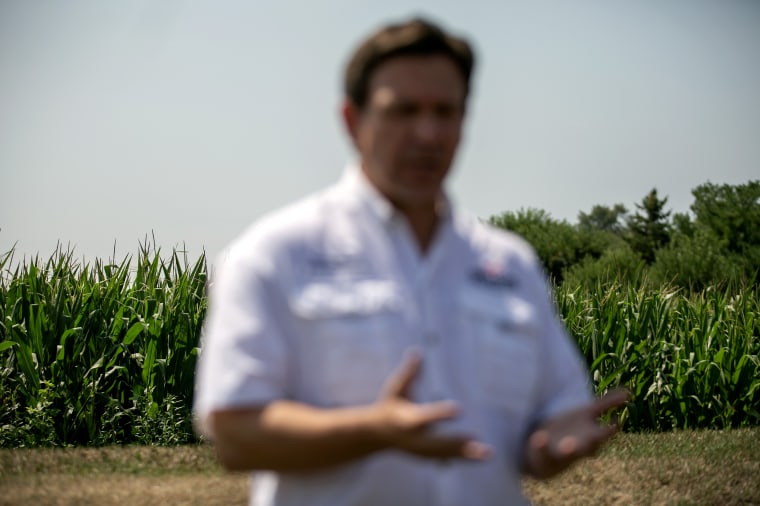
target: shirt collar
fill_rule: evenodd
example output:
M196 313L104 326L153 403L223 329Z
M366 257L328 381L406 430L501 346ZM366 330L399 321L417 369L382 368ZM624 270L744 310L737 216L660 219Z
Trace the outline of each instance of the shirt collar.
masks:
M388 201L368 179L360 167L358 162L347 164L341 181L341 185L348 196L365 206L379 221L386 224L400 217L401 213ZM450 222L452 214L452 205L448 196L442 194L437 207L441 224Z

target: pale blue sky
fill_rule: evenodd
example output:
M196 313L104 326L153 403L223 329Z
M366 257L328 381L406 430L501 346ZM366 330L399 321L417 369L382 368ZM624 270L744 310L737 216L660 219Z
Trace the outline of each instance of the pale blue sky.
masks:
M342 67L352 46L366 33L385 22L421 12L472 39L480 59L466 132L450 187L454 200L480 217L533 206L570 221L596 204L624 203L629 209L655 186L676 212L689 210L692 188L707 181L736 184L760 177L760 2L751 0L587 1L371 1L345 0L264 2L251 0L132 2L0 0L0 252L17 243L17 254L50 255L58 240L75 245L78 256L109 257L116 241L118 256L137 251L138 241L153 232L164 250L185 243L193 257L204 248L212 256L258 216L334 181L352 155L337 118Z

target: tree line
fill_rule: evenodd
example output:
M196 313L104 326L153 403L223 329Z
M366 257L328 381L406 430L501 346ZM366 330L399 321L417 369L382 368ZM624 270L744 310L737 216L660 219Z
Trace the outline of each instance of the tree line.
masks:
M533 245L551 278L559 285L593 287L612 283L668 285L696 292L710 287L753 286L758 283L760 271L760 180L752 180L738 185L705 183L691 190L694 198L688 213L675 213L667 209L667 196L661 197L654 187L631 211L620 202L613 205L594 205L589 212L580 212L576 224L554 219L547 211L531 208L505 212L488 219L493 225L519 233Z

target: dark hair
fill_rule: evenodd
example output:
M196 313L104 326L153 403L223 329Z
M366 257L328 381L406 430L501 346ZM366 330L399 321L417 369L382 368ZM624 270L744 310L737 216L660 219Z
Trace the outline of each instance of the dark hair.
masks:
M474 53L469 43L464 39L448 34L438 26L420 17L398 24L388 25L375 32L356 49L347 64L344 79L344 93L355 105L361 108L366 104L370 79L373 72L380 64L394 57L410 55L445 55L452 59L460 71L465 83L465 97L469 91L471 76L475 61Z

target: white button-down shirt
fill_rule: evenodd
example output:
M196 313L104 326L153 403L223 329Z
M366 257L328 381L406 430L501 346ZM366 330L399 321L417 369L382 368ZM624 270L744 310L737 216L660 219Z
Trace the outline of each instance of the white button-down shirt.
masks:
M375 402L384 381L401 362L409 347L421 350L424 364L411 396L418 402L451 399L460 405L461 415L433 430L467 434L491 446L495 453L485 462L425 460L390 450L329 470L306 473L255 473L251 505L468 505L525 504L520 488L520 455L529 430L543 419L591 401L591 388L583 362L556 315L538 259L529 245L513 234L491 227L446 206L429 252L423 256L407 222L367 181L359 169L351 167L337 185L258 221L229 247L228 256L218 268L211 289L210 305L198 373L195 411L201 422L214 410L261 405L282 397L326 408Z

